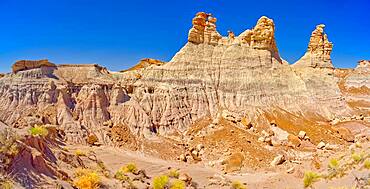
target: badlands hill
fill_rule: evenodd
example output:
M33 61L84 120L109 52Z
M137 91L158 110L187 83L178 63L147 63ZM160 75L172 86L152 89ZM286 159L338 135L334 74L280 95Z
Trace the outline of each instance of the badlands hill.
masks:
M216 28L217 19L210 14L200 12L194 17L186 45L168 62L145 58L132 68L117 73L98 65L58 65L45 60L34 61L24 60L14 63L11 73L0 75L0 121L2 149L14 149L11 154L0 150L2 180L11 179L19 188L85 188L76 183L76 169L95 170L101 178L94 188L152 188L152 177L166 173L168 168L179 169L181 181L189 188L230 188L230 183L239 181L251 188L304 188L303 180L308 177L305 171L314 170L320 177L315 184L316 188L341 187L369 187L369 169L364 168L369 163L370 89L370 61L360 61L356 69L340 69L333 66L330 56L333 46L325 32L322 24L316 26L308 40L308 48L303 57L294 64L290 64L279 55L274 35L275 27L273 20L262 16L253 28L237 36L231 31L226 37L219 34ZM124 163L133 162L143 169L134 174L125 171L125 179L118 179L115 173ZM330 157L338 159L341 165L334 170L326 168ZM355 155L361 156L360 160L350 159ZM19 136L11 141L13 135Z

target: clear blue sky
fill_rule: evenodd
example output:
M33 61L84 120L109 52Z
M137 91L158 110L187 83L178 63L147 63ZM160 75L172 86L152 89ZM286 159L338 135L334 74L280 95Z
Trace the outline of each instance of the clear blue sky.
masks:
M276 27L276 39L281 56L292 64L303 55L306 49L310 34L317 24L324 23L330 40L335 44L332 56L335 67L354 67L359 59L370 59L370 2L366 0L293 0L289 1L279 0L250 1L244 0L235 1L231 0L173 0L169 1L153 0L18 0L0 0L0 72L8 72L12 63L20 59L38 59L47 58L56 63L97 63L107 67L112 70L119 70L127 68L137 63L140 58L154 58L167 61L186 43L188 30L191 26L191 19L197 11L204 11L212 13L218 18L218 31L225 36L228 29L238 34L245 30L253 27L260 16L265 15L274 19Z

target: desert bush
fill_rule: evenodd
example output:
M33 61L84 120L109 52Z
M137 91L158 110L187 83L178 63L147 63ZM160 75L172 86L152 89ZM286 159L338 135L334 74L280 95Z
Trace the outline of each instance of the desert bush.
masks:
M30 128L29 131L29 133L33 136L37 136L46 137L48 135L48 131L46 127L44 126L35 125L35 126Z
M239 181L233 181L231 184L231 188L234 189L245 189L247 188L243 185L245 184L243 184Z
M186 185L184 181L177 179L175 179L171 184L171 185L170 189L185 189Z
M165 189L166 186L167 188L169 181L169 180L168 176L164 175L160 176L154 177L152 185L153 185L153 189Z
M364 163L364 167L367 169L370 169L370 160L368 159L366 159Z
M96 189L100 188L101 179L97 173L91 170L87 169L78 168L75 172L74 176L76 177L73 183L78 189Z
M75 155L78 156L86 156L86 153L79 149L78 148L75 152Z
M97 141L98 143L98 139L96 135L92 134L88 136L86 140L89 145L94 145Z
M357 153L353 153L351 157L352 157L352 159L356 162L354 163L359 163L362 159L362 155Z
M175 169L171 169L168 173L168 176L172 178L179 178L180 173L179 172L179 171Z
M328 165L329 169L337 169L339 166L339 161L336 159L334 158L329 160L329 164Z
M306 171L308 172L305 172L303 181L305 189L306 188L312 186L313 183L318 181L321 177L319 174L311 171Z
M7 179L0 179L0 188L3 189L13 189L14 187L13 182L11 180Z
M136 164L132 163L129 163L125 166L124 171L127 172L133 173L137 172L137 169Z
M19 150L18 136L17 135L13 130L7 128L7 129L2 130L0 133L0 171L4 171L9 164L13 158L15 156L18 154Z
M129 180L129 178L126 174L126 172L124 172L124 170L122 168L120 169L115 173L114 178L115 178L121 181L125 181Z

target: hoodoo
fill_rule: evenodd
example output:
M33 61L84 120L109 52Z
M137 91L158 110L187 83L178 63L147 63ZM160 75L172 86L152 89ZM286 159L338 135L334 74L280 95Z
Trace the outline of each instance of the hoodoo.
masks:
M294 64L294 66L301 67L325 68L333 68L333 66L330 55L333 47L333 45L328 39L327 34L324 33L324 29L325 25L321 24L316 26L316 29L312 32L307 51L303 57Z

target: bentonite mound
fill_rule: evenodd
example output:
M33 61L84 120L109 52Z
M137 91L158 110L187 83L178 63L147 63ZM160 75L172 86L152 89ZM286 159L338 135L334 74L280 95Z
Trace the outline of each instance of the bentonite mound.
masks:
M217 18L202 12L196 15L185 46L167 63L152 59L143 59L135 66L122 72L112 72L96 64L84 65L55 65L46 60L34 61L18 61L13 66L13 73L0 76L0 122L19 130L42 124L52 124L59 132L59 137L68 144L83 144L124 147L137 151L141 151L165 159L186 161L191 163L205 161L218 169L221 158L226 172L254 169L267 169L272 161L277 165L295 158L306 159L301 155L297 155L302 151L313 151L317 149L336 149L328 144L345 145L356 140L354 135L361 134L367 136L370 111L370 69L368 61L361 61L356 69L338 69L333 67L330 56L333 46L324 32L324 25L318 25L312 33L307 51L303 57L293 65L288 64L279 54L274 36L275 26L271 18L261 17L255 27L242 33L238 36L231 32L227 37L221 36L216 29ZM35 174L42 174L53 179L69 180L66 173L58 169L57 163L61 158L68 159L65 151L49 146L55 143L44 139L28 137L24 139L20 155L16 157L10 169L20 173L30 183L22 183L26 187L34 186L44 178L26 174L19 166L27 167ZM352 127L341 122L358 121L357 125ZM327 145L315 147L325 141Z

